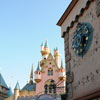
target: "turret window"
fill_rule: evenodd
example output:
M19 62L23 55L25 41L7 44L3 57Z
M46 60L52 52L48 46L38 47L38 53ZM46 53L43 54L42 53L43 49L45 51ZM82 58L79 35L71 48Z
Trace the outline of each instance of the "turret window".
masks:
M51 70L51 75L53 75L53 70Z
M48 69L48 76L52 76L53 74L53 69Z

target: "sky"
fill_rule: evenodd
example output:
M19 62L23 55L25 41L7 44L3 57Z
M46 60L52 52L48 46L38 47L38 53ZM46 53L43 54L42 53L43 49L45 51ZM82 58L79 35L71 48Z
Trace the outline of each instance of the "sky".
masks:
M72 0L0 0L0 72L5 80L9 88L9 86L11 86L13 90L18 80L21 89L29 80L30 78L30 74L32 63L34 67L34 71L36 70L38 62L39 61L42 59L41 53L40 52L41 48L40 46L43 41L44 44L47 39L48 41L49 46L51 49L53 55L53 51L55 47L58 47L62 56L61 55L61 59L63 59L63 63L65 58L64 53L64 41L62 37L61 39L61 29L60 27L56 25L58 21L68 6L71 1Z

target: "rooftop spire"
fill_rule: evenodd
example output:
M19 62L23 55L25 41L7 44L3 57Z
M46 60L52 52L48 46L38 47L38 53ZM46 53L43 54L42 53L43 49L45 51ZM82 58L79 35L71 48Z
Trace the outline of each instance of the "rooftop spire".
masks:
M35 71L40 71L39 65L39 61L38 63L37 70Z
M15 88L15 90L19 90L20 88L18 81L17 82Z
M1 74L0 72L0 85L6 88L8 88L7 84L6 83Z
M58 47L56 47L56 52L58 49Z
M44 47L47 48L48 46L48 41L46 40Z
M33 63L32 65L30 77L30 83L33 84Z
M55 52L55 47L54 50Z
M43 41L41 45L42 47L43 45Z
M61 60L61 68L64 68L63 64L63 60Z

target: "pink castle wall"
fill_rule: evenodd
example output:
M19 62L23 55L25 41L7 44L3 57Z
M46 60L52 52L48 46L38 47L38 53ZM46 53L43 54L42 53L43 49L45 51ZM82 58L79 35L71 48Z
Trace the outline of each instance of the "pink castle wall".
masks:
M37 95L44 91L44 86L46 81L50 79L51 80L52 78L55 82L56 84L59 80L59 72L57 71L56 70L55 66L49 65L46 69L45 67L45 72L43 73L41 73L41 81L40 82L36 84L36 95ZM52 76L48 76L48 68L52 68L53 70L53 75ZM64 82L63 82L58 86L61 87L65 86Z

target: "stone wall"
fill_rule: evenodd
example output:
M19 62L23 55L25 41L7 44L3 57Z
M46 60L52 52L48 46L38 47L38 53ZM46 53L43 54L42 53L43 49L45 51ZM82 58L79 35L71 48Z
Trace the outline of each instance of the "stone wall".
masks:
M0 97L0 100L4 100L4 98Z
M97 6L100 5L100 1L99 3L100 0L95 0L94 1L92 0L91 4L85 10L83 14L83 15L80 16L77 22L75 22L73 27L71 28L70 29L68 33L65 33L64 39L65 43L65 57L67 70L69 70L74 73L73 74L74 80L72 84L72 99L69 100L75 100L75 98L78 98L83 97L95 92L100 91L100 19L99 14L100 14L98 10L100 6ZM88 51L83 57L76 56L76 55L72 47L72 45L75 29L76 31L76 27L79 22L81 23L85 22L89 22L92 25L93 29L93 38L92 43L89 50ZM80 0L75 7L77 9L73 9L73 11L69 14L70 18L69 16L62 25L61 27L62 29L62 34L70 24L69 23L74 20L73 15L74 17L76 12L76 15L79 14L79 10L81 10L81 8L84 8L87 0ZM69 64L68 62L68 55L71 54L71 59ZM99 2L97 5L97 2L97 1ZM68 35L69 33L69 37ZM69 51L68 49L69 47ZM68 20L69 19L71 20Z

